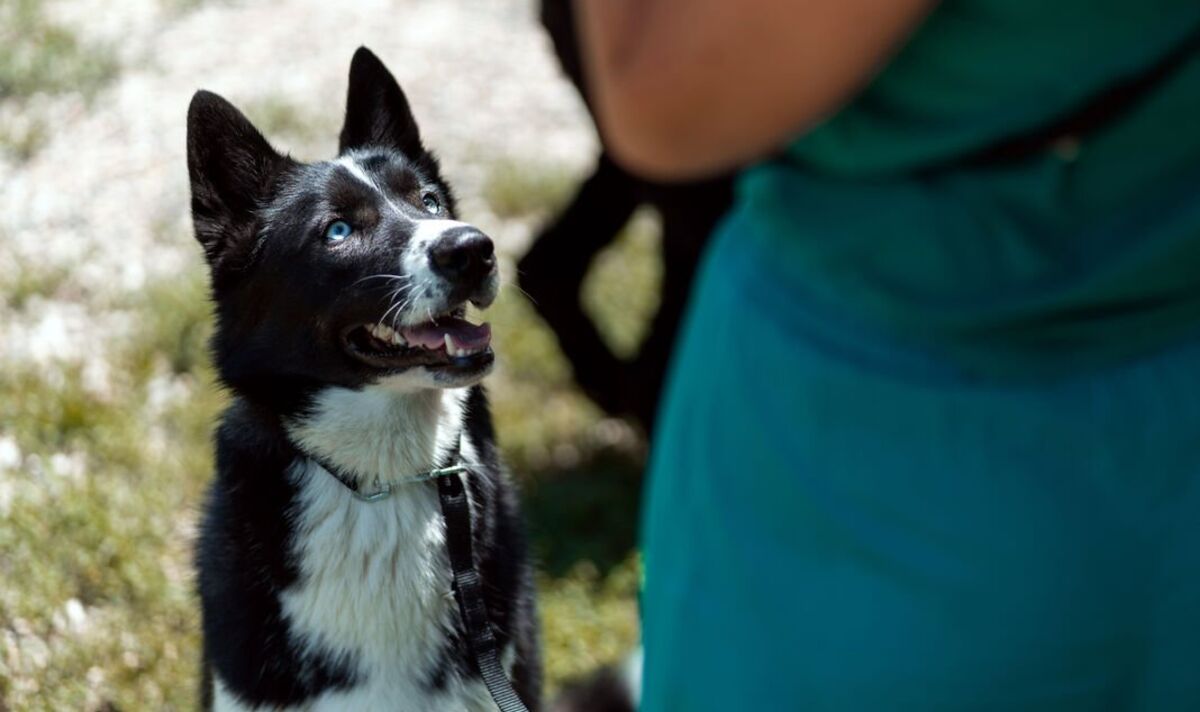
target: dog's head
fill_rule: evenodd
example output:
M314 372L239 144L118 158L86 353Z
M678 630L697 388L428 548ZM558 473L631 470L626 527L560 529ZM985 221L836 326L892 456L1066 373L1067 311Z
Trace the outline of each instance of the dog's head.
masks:
M188 160L195 231L208 260L218 321L213 350L222 379L236 390L274 392L334 385L355 388L378 381L408 389L459 387L479 381L494 362L488 325L473 325L462 318L468 302L484 308L497 296L498 277L492 241L476 228L456 220L454 199L425 148L404 94L390 73L370 51L361 47L352 59L346 114L337 159L307 165L277 153L239 110L217 95L202 91L193 96L188 115Z

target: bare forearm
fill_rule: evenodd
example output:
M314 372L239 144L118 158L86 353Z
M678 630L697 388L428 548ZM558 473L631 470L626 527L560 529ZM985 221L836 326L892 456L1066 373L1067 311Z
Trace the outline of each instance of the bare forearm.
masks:
M686 69L701 64L708 66L722 61L706 23L695 23L712 0L688 0L695 5L687 9L672 0L577 0L577 14L585 69L597 119L609 149L625 166L654 177L676 177L679 168L686 174L705 171L709 163L720 163L720 157L692 154L698 165L677 166L676 152L686 144L703 139L707 127L692 125L676 116L683 107L700 104L704 87Z
M837 108L861 86L932 2L928 0L576 0L585 65L598 120L608 145L619 161L636 171L657 178L685 178L720 171L762 156Z
M605 75L621 71L623 67L635 60L642 44L642 30L648 26L647 18L653 15L654 9L659 4L654 0L604 0L597 2L586 0L575 0L577 29L590 79L593 71L602 68Z

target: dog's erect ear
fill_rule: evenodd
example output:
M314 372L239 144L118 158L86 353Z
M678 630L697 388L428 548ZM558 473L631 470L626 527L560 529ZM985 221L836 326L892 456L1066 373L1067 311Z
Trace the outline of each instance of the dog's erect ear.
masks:
M340 135L339 152L344 153L354 149L373 146L397 149L409 157L415 157L423 152L418 129L405 96L395 79L378 58L368 48L360 47L354 55L351 63L345 122Z
M222 97L207 91L198 91L190 102L187 124L188 165L191 185L193 219L197 238L203 246L209 262L215 273L237 255L244 255L252 244L257 220L256 212L266 200L274 183L290 161L275 151L266 140L240 111Z

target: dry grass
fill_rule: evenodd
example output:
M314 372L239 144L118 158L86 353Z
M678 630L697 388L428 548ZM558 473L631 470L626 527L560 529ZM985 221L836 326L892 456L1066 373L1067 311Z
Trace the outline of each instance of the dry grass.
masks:
M117 74L119 67L111 48L83 42L71 31L48 18L41 0L5 0L0 6L0 101L24 110L0 115L0 151L21 162L30 159L46 142L48 130L41 112L29 106L30 100L40 94L76 93L87 99Z

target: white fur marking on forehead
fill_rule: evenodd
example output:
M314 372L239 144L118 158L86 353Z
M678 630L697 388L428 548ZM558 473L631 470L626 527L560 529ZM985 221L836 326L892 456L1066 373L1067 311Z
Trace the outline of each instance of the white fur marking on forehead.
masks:
M379 187L372 177L368 174L362 166L357 163L353 156L345 156L337 159L336 163L347 169L354 177L377 192L381 192Z
M377 182L357 161L353 155L339 157L335 162L346 169L355 178L370 188L382 198L392 209L398 213L402 213L399 207L395 204L391 198L380 186Z

